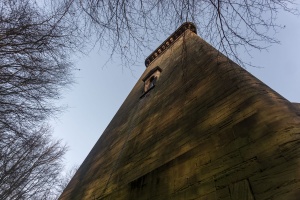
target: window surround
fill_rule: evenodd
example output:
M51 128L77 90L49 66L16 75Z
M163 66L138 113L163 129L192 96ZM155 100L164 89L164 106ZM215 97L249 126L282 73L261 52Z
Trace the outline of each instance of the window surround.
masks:
M143 93L141 97L139 98L142 98L150 91L154 88L159 77L162 70L158 65L157 67L156 67L149 71L146 75L142 80L144 83Z

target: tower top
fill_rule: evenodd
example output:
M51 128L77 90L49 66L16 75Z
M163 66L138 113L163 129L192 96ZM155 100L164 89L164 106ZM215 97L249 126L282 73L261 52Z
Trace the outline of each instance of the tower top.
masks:
M196 26L191 22L185 22L163 42L160 46L149 55L145 60L145 66L147 67L161 54L167 49L188 29L197 34Z

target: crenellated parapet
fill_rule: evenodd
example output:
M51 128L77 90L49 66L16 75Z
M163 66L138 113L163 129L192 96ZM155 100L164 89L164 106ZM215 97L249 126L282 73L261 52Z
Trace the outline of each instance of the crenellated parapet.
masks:
M186 30L190 30L193 32L197 34L196 26L192 23L191 22L187 22L185 23L184 23L173 33L159 46L156 50L145 59L145 66L148 67L155 59L172 45Z

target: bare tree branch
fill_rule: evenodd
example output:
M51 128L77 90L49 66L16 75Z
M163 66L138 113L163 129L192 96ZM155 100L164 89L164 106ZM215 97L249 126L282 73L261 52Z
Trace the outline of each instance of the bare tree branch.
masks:
M73 32L75 28L62 19L66 14L66 9L51 11L47 13L37 7L33 2L28 0L10 1L5 0L0 3L0 105L0 130L5 131L24 132L23 129L29 129L33 126L43 122L46 118L59 110L59 109L53 106L52 101L60 97L60 90L68 85L72 82L71 76L72 66L69 60L69 55L72 50L77 44Z
M62 158L66 151L66 146L62 145L60 141L55 141L51 139L49 129L50 128L44 126L29 133L25 133L21 136L12 134L6 134L4 138L1 133L0 148L0 195L2 199L49 199L54 198L57 194L57 183L61 181L61 177L60 174L63 166L62 162Z
M225 54L236 61L241 64L245 64L240 58L238 51L243 49L248 52L252 49L264 50L271 44L280 42L273 37L276 31L283 27L276 22L278 12L282 11L294 14L299 14L296 8L296 1L292 0L270 0L266 1L254 0L202 0L198 1L192 0L184 0L180 1L174 0L154 0L156 1L142 0L137 1L129 0L114 0L110 1L88 0L74 0L73 6L82 17L83 23L87 29L86 31L96 33L97 40L104 49L110 48L112 54L119 54L124 61L122 64L131 64L141 58L146 49L153 47L153 41L157 41L157 33L162 32L167 35L174 31L181 23L188 21L195 23L198 27L198 34Z
M77 19L71 17L71 1L65 4L52 4L51 8L44 9L33 0L19 0L15 1L3 0L0 4L0 195L1 199L55 199L60 191L58 187L62 179L61 172L63 165L62 158L67 148L59 141L53 140L48 127L44 125L46 119L61 109L54 106L52 102L60 97L60 91L72 82L72 67L69 56L71 52L80 47L80 41Z

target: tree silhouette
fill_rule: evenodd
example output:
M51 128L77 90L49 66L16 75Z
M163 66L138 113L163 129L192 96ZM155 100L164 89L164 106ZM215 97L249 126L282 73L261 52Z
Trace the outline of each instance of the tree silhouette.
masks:
M57 196L57 192L60 191L57 184L62 178L60 174L63 166L62 159L63 156L66 151L66 146L62 145L60 141L54 141L50 136L49 128L44 126L32 131L30 133L20 135L6 134L1 134L0 143L0 193L1 199L12 199L10 200L19 199L53 199Z
M69 54L75 40L72 34L72 28L60 19L65 14L60 12L45 14L29 0L9 1L4 0L0 4L0 102L0 131L12 131L16 133L23 133L25 129L30 129L35 125L43 121L58 110L52 103L52 99L58 99L60 95L60 90L71 83L71 64L69 60Z
M35 1L25 0L12 1L6 0L0 2L0 195L1 199L51 199L55 194L56 185L61 177L60 173L62 168L62 158L67 148L59 141L53 140L48 127L44 125L47 118L61 109L53 106L53 100L59 98L61 89L69 85L72 81L72 66L69 59L69 55L73 47L78 47L78 38L74 37L76 27L71 22L67 15L68 5L43 9Z

